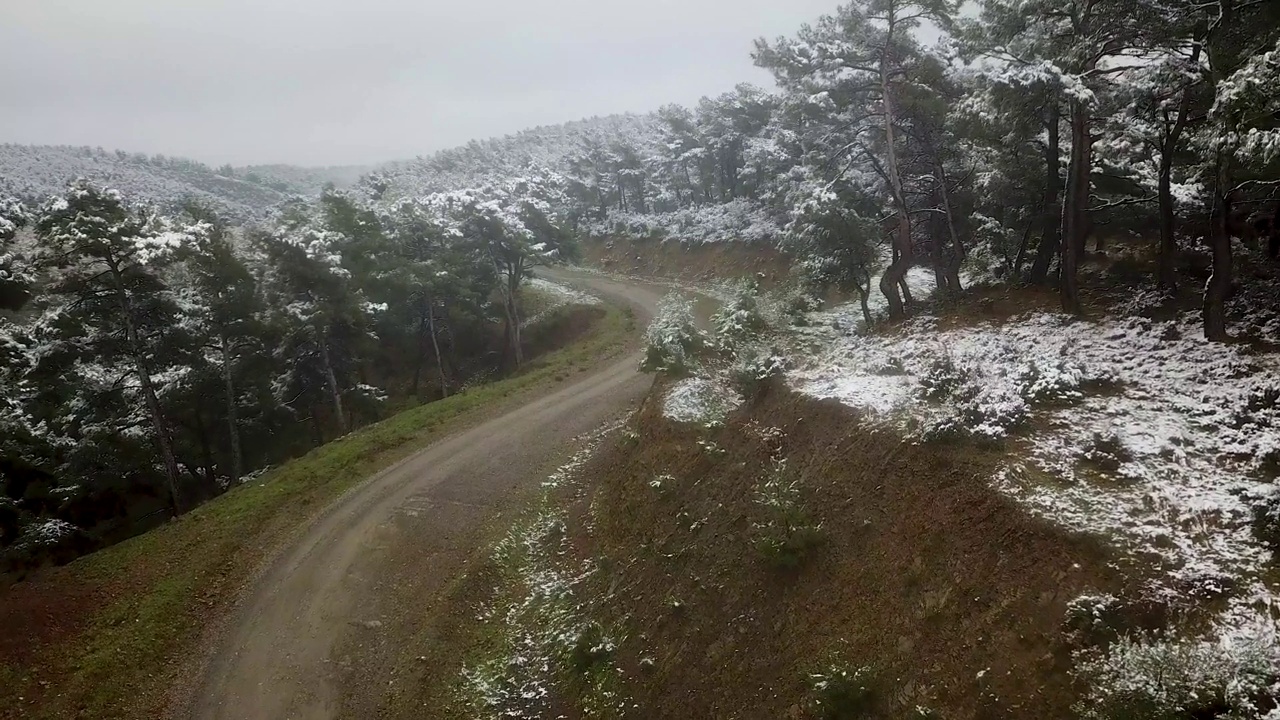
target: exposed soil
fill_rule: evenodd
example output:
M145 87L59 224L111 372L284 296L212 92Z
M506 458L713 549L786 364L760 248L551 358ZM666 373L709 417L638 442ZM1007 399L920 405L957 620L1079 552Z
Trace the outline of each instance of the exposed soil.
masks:
M766 289L785 279L791 267L791 259L773 246L756 243L718 243L690 244L672 240L614 238L584 241L584 263L613 272L631 275L690 281L703 281L745 277L757 278Z
M54 646L65 638L82 630L91 609L106 601L109 595L101 586L89 583L66 583L66 572L54 569L35 579L13 585L4 591L4 600L0 604L0 628L21 629L21 632L0 632L0 665L26 666L34 660L40 648Z
M1124 592L1123 579L1108 567L1109 556L1094 540L1066 535L1022 511L987 486L1000 451L964 445L913 445L863 423L855 410L774 390L759 406L739 412L724 428L710 431L664 420L653 395L635 422L641 441L610 440L588 464L585 485L596 491L574 503L570 531L581 558L595 558L604 572L595 575L596 611L620 640L616 657L639 718L809 718L807 677L838 647L851 665L873 666L879 698L875 718L901 718L919 704L946 718L1067 718L1078 695L1068 672L1070 647L1063 627L1066 602L1085 592ZM753 543L763 511L754 498L761 477L777 455L786 456L790 476L800 481L804 509L822 525L823 542L792 571L771 566ZM726 452L717 456L699 447L698 440L711 440ZM779 440L759 431L763 426L779 428ZM649 482L661 474L669 476L656 491Z

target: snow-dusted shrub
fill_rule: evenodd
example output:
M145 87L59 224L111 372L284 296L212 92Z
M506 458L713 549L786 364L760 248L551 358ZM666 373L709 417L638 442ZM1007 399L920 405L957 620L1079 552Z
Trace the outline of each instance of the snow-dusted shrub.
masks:
M1252 523L1252 529L1255 537L1274 551L1280 551L1280 489L1272 488L1270 492L1252 499L1251 506L1253 516Z
M949 397L959 389L963 383L971 377L971 373L965 371L960 368L951 354L945 352L933 359L928 368L920 377L919 382L922 395L927 399L941 400ZM897 366L901 367L901 361Z
M667 392L663 402L663 416L670 420L708 425L720 423L734 410L742 404L743 398L732 388L728 386L719 378L712 378L697 376L682 379L673 384Z
M1078 657L1077 673L1090 686L1086 698L1076 707L1081 717L1102 720L1176 720L1200 717L1242 720L1269 717L1268 712L1276 707L1275 689L1280 655L1273 639L1237 638L1232 642L1212 640L1122 637L1105 649L1082 652Z
M769 298L772 315L781 322L792 325L804 325L808 323L807 314L818 310L822 307L822 301L815 291L804 278L793 278L775 290Z
M774 349L763 345L753 345L739 351L737 358L729 369L729 379L736 390L745 398L756 399L760 397L774 379L782 377L787 367L786 358Z
M1121 634L1124 629L1119 618L1124 603L1117 597L1110 594L1084 594L1068 602L1064 618L1064 630L1074 636L1082 643L1092 645L1107 641L1113 640Z
M83 529L64 520L53 518L41 518L30 521L21 526L17 537L12 543L0 550L0 573L16 570L22 571L50 564L60 564L75 558L93 545L93 540Z
M598 691L600 683L608 679L615 644L603 626L588 617L574 587L578 576L559 565L566 533L564 518L559 514L545 513L512 529L496 546L492 557L504 574L498 593L482 619L492 623L497 643L477 662L469 662L463 671L464 687L472 712L471 717L492 719L545 717L549 711L552 690L567 677L575 676L571 682L583 683L587 693ZM569 472L567 465L556 473Z
M1235 409L1227 419L1227 424L1244 440L1237 449L1237 453L1251 459L1256 469L1272 477L1280 476L1280 382L1267 378L1258 378L1249 390L1242 407Z
M1029 407L1025 399L1008 385L984 383L974 379L966 382L957 393L956 407L969 433L975 437L992 440L1005 437L1008 433L1026 420L1029 414Z
M1014 228L1008 227L995 219L981 214L975 214L972 218L972 247L966 252L963 268L973 278L980 281L992 281L1006 278L1010 272L1009 259L1017 255L1021 234Z
M593 620L582 623L563 636L567 643L567 655L569 667L579 674L588 674L608 665L615 649L615 643L608 636L600 623Z
M823 537L821 525L814 522L804 508L798 481L790 477L785 459L775 459L771 468L757 488L755 499L764 516L753 525L757 535L755 543L757 548L773 566L783 568L795 568L822 543Z
M645 355L641 365L642 371L653 372L682 373L687 371L696 363L696 354L707 342L695 322L691 300L672 293L660 302L654 319L646 330L645 339Z
M1133 460L1133 454L1124 443L1122 438L1116 430L1112 429L1108 431L1096 431L1091 434L1083 449L1082 457L1100 470L1113 473L1119 470L1127 462Z
M1078 360L1062 356L1052 357L1033 357L1020 367L1013 379L1018 386L1021 395L1030 403L1037 404L1075 402L1083 398L1082 388L1107 384L1111 380L1106 374L1093 372Z
M811 703L817 716L826 720L843 720L870 716L877 706L877 693L875 685L875 675L871 668L865 666L852 668L837 659L808 676L811 695Z
M539 658L517 653L511 653L463 671L463 676L473 697L473 710L480 718L528 718L539 717L542 710L547 707L547 691L542 674L544 670Z
M1063 404L1076 402L1083 398L1082 388L1103 383L1103 379L1080 362L1064 356L1036 356L1021 360L1011 348L997 345L981 356L972 353L960 355L946 349L926 351L923 358L924 365L918 376L919 391L923 397L950 407L953 416L944 413L925 422L923 436L927 439L940 439L961 432L981 438L994 439L1003 437L1027 420L1033 407L1050 403Z
M758 290L754 283L742 282L733 287L729 298L712 317L712 327L717 344L722 348L731 351L735 350L744 343L757 337L766 330L767 325L760 311L757 300Z
M1071 629L1093 629L1105 626L1108 622L1107 618L1111 615L1120 603L1119 597L1109 594L1086 594L1077 597L1067 603L1065 623Z

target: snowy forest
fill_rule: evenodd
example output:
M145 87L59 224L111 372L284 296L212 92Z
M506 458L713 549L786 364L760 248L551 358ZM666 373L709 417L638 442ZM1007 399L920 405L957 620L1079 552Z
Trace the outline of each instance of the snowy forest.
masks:
M240 216L81 181L50 198L42 185L11 180L0 206L0 480L0 542L15 556L109 541L118 527L134 527L140 493L152 497L151 514L182 513L252 471L378 416L392 386L444 395L468 374L463 365L488 352L492 321L498 322L506 365L521 362L519 290L534 263L573 258L579 240L631 237L687 243L740 242L776 244L794 258L796 281L816 295L835 289L860 299L868 324L881 300L890 321L913 312L907 272L925 270L943 297L977 283L1027 283L1057 287L1064 312L1083 313L1080 269L1120 238L1138 240L1154 260L1154 283L1167 298L1200 302L1203 335L1212 342L1231 341L1228 302L1254 277L1234 271L1244 263L1263 268L1280 250L1280 6L1269 0L987 0L965 6L945 0L855 0L785 38L756 40L752 60L777 81L772 90L745 85L698 103L531 130L371 171L348 191L325 190L318 198L279 198L264 220ZM943 40L927 48L919 28L938 29Z
M126 537L221 493L237 480L380 417L387 403L444 397L474 378L523 362L519 292L531 266L570 249L554 218L551 190L526 181L485 195L472 191L436 194L380 212L334 191L284 204L265 223L237 229L199 203L178 214L165 215L87 181L77 181L65 192L30 210L14 199L0 205L0 292L3 402L0 406L0 536L9 566L19 566L44 552L70 557L99 543Z

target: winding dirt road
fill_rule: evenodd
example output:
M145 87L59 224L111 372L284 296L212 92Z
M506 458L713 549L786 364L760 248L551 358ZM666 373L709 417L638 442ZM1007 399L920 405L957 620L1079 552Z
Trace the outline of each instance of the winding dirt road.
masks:
M638 355L629 355L508 413L437 442L363 484L332 507L267 569L237 608L213 652L190 705L189 716L203 720L311 720L374 717L381 692L395 679L386 675L413 632L414 619L396 611L398 606L426 607L450 585L478 544L486 523L524 491L534 487L566 452L568 441L621 414L642 396L650 382L637 372ZM633 306L639 321L646 324L665 289L556 270L542 275L587 288L613 301Z

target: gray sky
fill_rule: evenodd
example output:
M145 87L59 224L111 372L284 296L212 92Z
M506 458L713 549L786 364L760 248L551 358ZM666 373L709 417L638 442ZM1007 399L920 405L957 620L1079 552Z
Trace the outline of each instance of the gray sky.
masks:
M753 37L787 34L839 5L839 0L197 0L0 0L0 142L87 145L190 157L210 163L360 164L407 158L480 138L593 115L652 110L667 102L691 103L746 80L769 86L769 76L752 67L749 54Z

